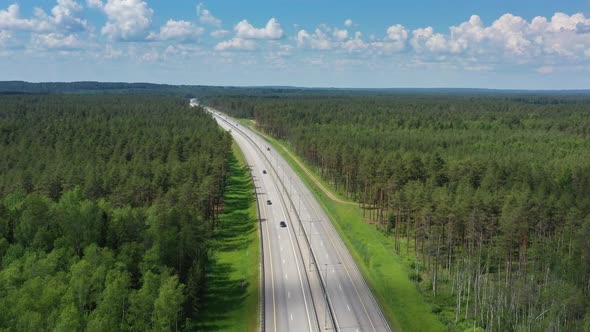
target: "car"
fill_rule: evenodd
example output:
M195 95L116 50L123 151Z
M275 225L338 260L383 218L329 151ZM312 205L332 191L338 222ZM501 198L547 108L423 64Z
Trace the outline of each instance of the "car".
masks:
M267 200L267 205L271 205L272 204L271 200Z
M267 147L267 151L270 151L270 147Z
M287 225L285 221L280 221L280 227L287 227Z
M267 171L265 170L262 171L263 174L267 174Z

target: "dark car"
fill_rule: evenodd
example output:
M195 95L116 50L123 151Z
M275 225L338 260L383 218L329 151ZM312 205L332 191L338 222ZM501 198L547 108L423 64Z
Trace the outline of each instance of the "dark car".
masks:
M280 221L280 227L287 227L287 225L285 221Z
M271 200L267 200L267 205L271 205L272 204Z
M267 151L270 151L270 147L267 147Z
M267 171L265 170L262 171L263 174L267 174Z

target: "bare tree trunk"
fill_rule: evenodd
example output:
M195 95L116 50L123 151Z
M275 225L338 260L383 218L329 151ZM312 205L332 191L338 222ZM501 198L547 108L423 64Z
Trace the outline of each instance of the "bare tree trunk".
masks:
M465 308L465 318L467 321L469 309L469 303L470 297L471 291L470 293L471 287L472 272L471 269L471 259L469 256L468 267L468 275L467 292L467 296Z
M410 240L410 231L411 217L411 213L410 209L408 209L407 214L406 233L406 254L409 254Z
M434 270L433 277L433 294L435 298L437 295L437 286L438 270L438 266L440 250L440 246L441 236L442 236L439 232L439 236L437 242L437 250L435 258Z
M460 267L458 266L461 264L457 264L457 293L456 302L455 321L455 325L457 322L461 312L462 296L462 282L461 277L462 279L462 273L458 271Z

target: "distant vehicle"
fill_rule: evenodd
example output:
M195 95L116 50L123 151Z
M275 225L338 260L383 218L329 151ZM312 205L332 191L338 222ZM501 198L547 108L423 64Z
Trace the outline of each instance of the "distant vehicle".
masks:
M271 205L272 204L271 200L267 200L267 205Z
M267 174L267 171L265 170L262 171L263 174Z
M285 221L280 221L280 227L287 227L287 225Z
M267 151L270 151L270 147L267 147Z

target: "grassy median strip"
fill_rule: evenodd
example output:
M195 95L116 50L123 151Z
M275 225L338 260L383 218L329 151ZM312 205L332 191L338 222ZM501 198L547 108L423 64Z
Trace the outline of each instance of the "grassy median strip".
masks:
M329 198L318 186L314 181L298 164L304 165L307 169L326 188L332 188L299 158L297 163L290 155L295 155L290 149L288 154L283 148L289 149L285 144L263 134L266 139L280 152L312 191L331 219L352 255L379 304L386 318L394 331L444 331L445 327L438 319L414 283L408 278L409 272L402 256L395 254L393 240L381 232L373 226L363 222L361 209L358 205L337 202ZM252 128L252 124L242 120L242 123ZM340 197L343 201L347 199Z
M260 291L259 272L260 253L256 205L253 188L253 184L243 156L234 142L232 155L229 162L229 172L224 199L225 204L224 209L215 232L212 254L212 258L207 275L207 289L205 305L201 314L202 318L197 327L197 331L259 331L260 317L259 297Z

